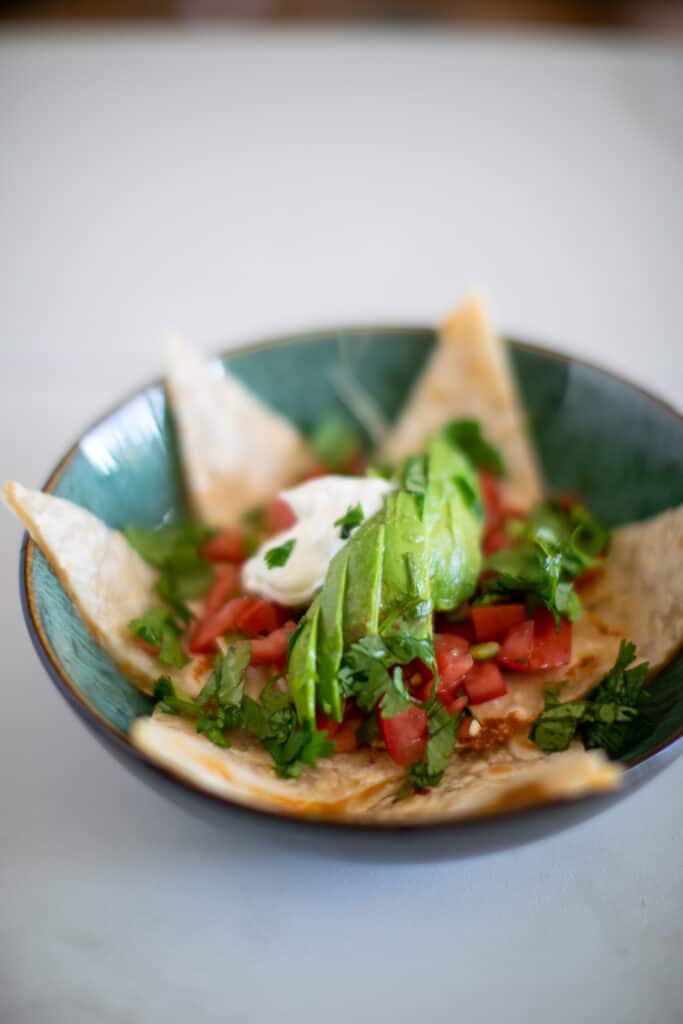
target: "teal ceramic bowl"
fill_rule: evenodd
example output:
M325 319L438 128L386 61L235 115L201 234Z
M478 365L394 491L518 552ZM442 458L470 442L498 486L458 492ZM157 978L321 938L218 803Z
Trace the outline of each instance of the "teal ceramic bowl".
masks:
M584 496L597 514L613 526L650 515L683 501L683 419L676 412L634 386L590 365L510 340L513 365L548 484L553 489L574 491ZM129 742L126 734L135 717L150 712L151 702L133 688L91 638L39 550L26 538L22 547L20 584L27 625L37 651L53 682L98 738L124 763L175 800L233 825L237 814L257 819L260 814L203 794L147 761ZM333 370L342 364L369 391L389 419L396 417L436 340L433 329L416 327L368 328L325 330L272 340L223 357L224 363L254 391L304 429L339 405L332 381ZM141 390L97 421L60 460L44 489L83 506L117 529L129 523L149 527L183 515L184 497L176 440L162 385L157 383ZM353 833L353 852L408 855L450 855L521 842L592 815L609 801L622 797L664 765L680 750L683 730L683 659L682 655L655 680L652 690L657 711L650 736L629 754L625 786L614 795L585 799L483 822L421 827L411 832L392 830L278 820L278 831L317 837L333 834L336 852L346 840L339 835Z

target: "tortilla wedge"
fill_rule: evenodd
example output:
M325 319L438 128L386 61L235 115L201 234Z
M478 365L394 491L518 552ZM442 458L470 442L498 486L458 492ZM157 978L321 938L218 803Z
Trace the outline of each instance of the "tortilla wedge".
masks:
M543 485L535 454L528 436L524 417L504 344L492 328L484 302L479 295L473 294L441 326L438 344L384 445L382 456L391 462L415 451L426 437L436 432L453 418L472 418L480 421L487 438L501 450L506 463L507 475L502 488L506 504L525 511L542 497Z
M284 418L270 409L228 372L221 376L216 366L203 358L184 342L176 338L170 344L167 386L177 424L188 496L195 516L206 524L219 527L236 525L245 512L270 499L282 489L303 477L314 461L313 455L303 436Z
M198 693L211 666L207 659L196 659L181 670L162 665L139 646L127 626L130 620L143 615L151 605L161 603L154 589L156 574L131 547L120 532L111 529L88 511L67 500L25 488L20 483L10 482L5 485L4 500L20 519L42 551L87 628L123 674L143 692L152 695L155 682L161 674L169 675L181 689L193 696Z
M220 749L195 732L192 723L155 712L151 718L139 718L132 727L131 742L152 760L181 779L213 795L256 809L290 816L374 824L416 824L484 816L614 788L619 782L621 769L607 760L602 752L576 749L559 754L545 755L521 737L513 737L504 745L486 752L469 751L455 755L438 789L399 801L395 799L404 771L385 754L363 750L319 761L315 770L306 769L298 780L277 779L266 751L240 734L233 735L230 749Z

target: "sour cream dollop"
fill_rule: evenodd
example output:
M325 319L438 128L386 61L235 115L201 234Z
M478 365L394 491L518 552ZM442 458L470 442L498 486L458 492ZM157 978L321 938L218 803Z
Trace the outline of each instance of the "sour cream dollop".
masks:
M313 479L280 493L279 497L291 507L298 521L293 527L272 537L259 548L255 555L244 564L242 571L242 582L245 590L289 607L297 607L308 604L322 585L330 562L334 556L348 541L341 539L339 526L333 525L351 508L360 503L365 521L381 509L386 494L395 489L396 485L380 478L349 477L330 475ZM266 552L293 539L295 543L285 565L269 569L265 559Z

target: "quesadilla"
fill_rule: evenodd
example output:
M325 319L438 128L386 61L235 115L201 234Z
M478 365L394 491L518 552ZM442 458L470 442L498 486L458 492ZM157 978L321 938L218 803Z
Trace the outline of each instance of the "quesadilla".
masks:
M434 353L382 453L394 462L384 476L329 473L305 479L313 460L300 434L228 375L221 376L182 345L173 353L169 387L196 522L117 532L70 502L9 483L5 499L26 525L93 635L125 675L157 701L154 713L133 723L130 741L151 760L197 788L242 805L298 817L408 825L480 816L609 789L620 782L619 758L639 728L647 678L673 658L683 643L683 507L610 533L577 498L546 499L504 350L475 297L446 321Z

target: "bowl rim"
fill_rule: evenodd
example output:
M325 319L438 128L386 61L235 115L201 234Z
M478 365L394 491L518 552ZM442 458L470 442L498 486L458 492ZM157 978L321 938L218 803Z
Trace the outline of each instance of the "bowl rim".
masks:
M320 829L383 834L394 832L426 832L449 829L464 831L482 824L539 815L552 806L581 804L589 806L614 796L622 796L645 781L637 770L644 762L663 761L661 767L670 760L675 745L683 739L683 727L652 750L625 767L623 784L615 791L553 800L534 806L458 819L444 817L424 822L363 822L331 817L318 818L287 810L268 810L209 792L170 768L159 765L132 744L126 731L113 724L86 698L64 670L47 636L38 609L32 581L33 561L37 545L25 530L22 539L19 560L19 585L22 609L28 631L39 659L56 688L85 724L101 740L146 770L213 805L265 819L287 821ZM315 343L325 336L376 335L397 333L422 334L433 339L438 332L434 326L397 323L393 324L323 327L277 335L217 352L209 358L226 363L241 356L276 348L295 342ZM683 414L670 403L627 378L591 361L504 334L505 341L511 348L599 373L635 391L683 424ZM50 494L79 450L83 439L131 401L151 390L164 388L164 378L158 377L126 394L82 430L48 475L40 491Z

